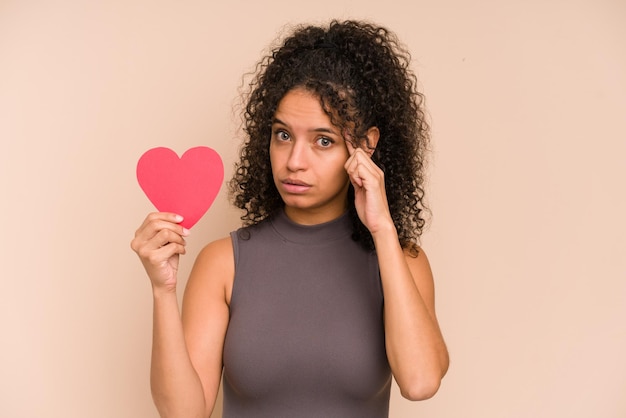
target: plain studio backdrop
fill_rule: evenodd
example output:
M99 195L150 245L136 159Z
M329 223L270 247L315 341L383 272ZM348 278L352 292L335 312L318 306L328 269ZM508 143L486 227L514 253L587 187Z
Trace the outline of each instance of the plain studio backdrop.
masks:
M391 405L391 418L427 417L514 418L541 417L626 417L626 229L626 2L621 0L427 1L320 0L315 2L274 1L52 0L0 0L0 224L2 233L0 303L0 416L8 418L59 417L119 418L158 417L150 396L151 295L149 281L128 243L151 206L134 179L138 156L151 147L168 146L179 153L204 144L221 153L229 179L241 137L236 106L241 79L286 25L303 22L327 22L331 17L373 20L394 30L411 51L432 124L433 151L430 158L428 191L433 217L422 242L435 270L438 315L451 352L451 367L436 398L415 404L402 399L394 387ZM182 259L181 290L200 247L238 227L239 221L223 187L214 206L192 230L187 255Z

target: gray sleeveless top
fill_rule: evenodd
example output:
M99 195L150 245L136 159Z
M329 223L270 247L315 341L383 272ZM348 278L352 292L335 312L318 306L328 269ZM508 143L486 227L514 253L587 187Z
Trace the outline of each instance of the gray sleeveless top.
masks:
M256 226L241 229L231 234L235 258L235 275L230 308L230 320L225 341L223 387L224 399L223 418L265 417L314 418L380 418L388 416L391 375L385 349L383 318L383 299L376 254L365 250L351 238L351 221L347 213L331 222L313 226L304 226L293 223L282 211Z

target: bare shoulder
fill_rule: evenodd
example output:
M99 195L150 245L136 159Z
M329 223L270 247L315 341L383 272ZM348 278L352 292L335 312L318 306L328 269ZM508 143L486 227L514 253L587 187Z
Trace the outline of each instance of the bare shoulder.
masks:
M196 259L189 279L185 293L186 297L196 292L207 295L207 291L215 292L220 291L228 303L234 275L234 255L231 238L228 236L209 243L201 250Z
M404 253L406 261L410 268L412 272L420 273L432 277L432 272L430 267L430 263L427 255L423 248L416 246L412 249L404 249Z
M211 242L204 247L199 254L196 260L196 265L200 264L200 265L228 268L234 268L234 255L231 237L227 236Z

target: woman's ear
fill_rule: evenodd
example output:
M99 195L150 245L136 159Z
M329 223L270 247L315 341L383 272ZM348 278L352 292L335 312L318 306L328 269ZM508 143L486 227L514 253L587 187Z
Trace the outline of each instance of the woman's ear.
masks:
M380 132L378 128L373 126L368 129L366 136L367 140L366 144L366 149L364 149L371 157L374 152L378 143L380 135Z

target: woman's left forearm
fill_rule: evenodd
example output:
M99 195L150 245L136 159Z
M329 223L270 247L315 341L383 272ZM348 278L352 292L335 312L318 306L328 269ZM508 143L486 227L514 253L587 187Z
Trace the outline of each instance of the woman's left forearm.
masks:
M377 252L384 296L384 317L387 353L392 371L404 397L414 400L428 399L435 394L448 367L448 352L436 319L434 307L434 295L432 274L425 254L421 250L416 258L411 259L400 246L395 228L391 227L386 230L378 231L373 237Z

